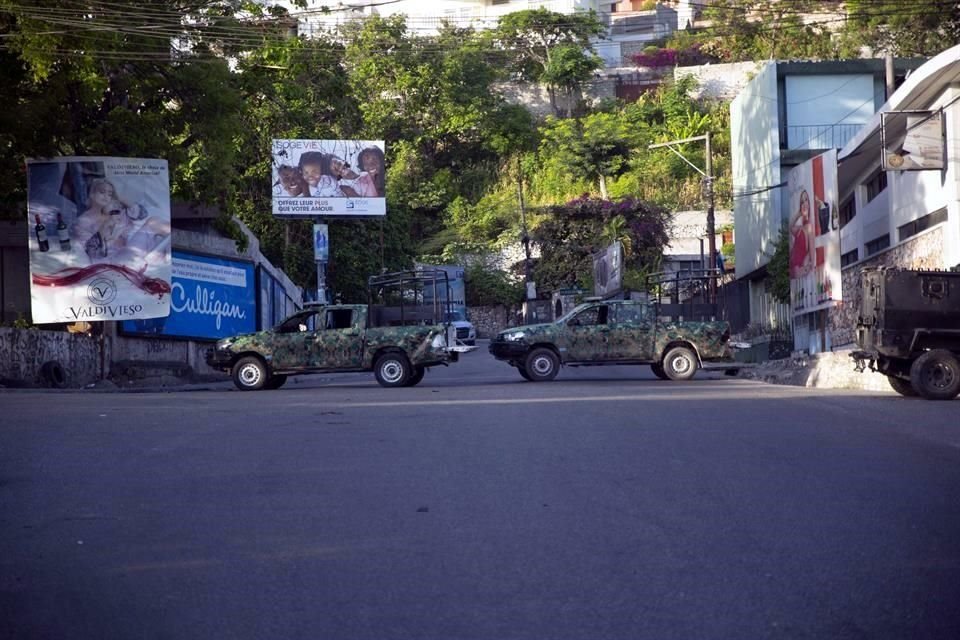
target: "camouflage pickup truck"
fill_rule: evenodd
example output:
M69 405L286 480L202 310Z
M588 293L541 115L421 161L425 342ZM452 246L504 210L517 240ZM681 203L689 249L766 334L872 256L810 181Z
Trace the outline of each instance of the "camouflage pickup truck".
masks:
M517 368L521 376L530 381L550 381L557 375L561 365L580 366L636 364L649 365L656 376L662 379L687 380L693 377L699 368L734 370L740 366L734 362L729 346L730 328L726 321L676 322L658 319L654 304L646 301L622 300L582 303L555 322L516 327L502 331L490 342L489 351L493 356Z
M445 271L420 269L372 276L368 282L368 304L311 304L271 329L221 340L206 355L207 363L213 368L231 373L235 385L242 390L276 389L283 385L289 375L323 372L354 372L373 371L379 384L385 387L409 387L419 383L429 367L457 362L460 352L472 351L475 347L458 345L455 328L447 319L450 314L450 286Z

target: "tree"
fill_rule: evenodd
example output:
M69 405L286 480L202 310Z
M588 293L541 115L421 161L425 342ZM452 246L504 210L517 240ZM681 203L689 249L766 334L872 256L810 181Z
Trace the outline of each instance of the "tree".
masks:
M605 30L594 11L563 14L540 8L510 13L501 18L492 35L506 59L507 65L517 78L531 82L543 82L546 86L555 115L562 115L557 100L558 91L574 103L580 98L580 86L604 65L596 54L590 39L603 36ZM567 113L572 116L572 106Z
M932 56L960 42L960 3L937 0L914 0L908 3L897 0L850 0L846 3L848 15L844 35L847 42L857 47L866 46L874 50L898 56Z
M547 291L577 285L589 288L592 271L592 256L607 246L613 232L623 242L625 267L638 271L652 271L660 262L664 246L668 243L667 228L668 212L662 207L630 198L616 202L582 197L561 205L550 207L549 216L533 231L533 241L541 248L541 257L536 265L535 277L540 289Z
M636 147L636 138L626 120L618 113L599 112L585 116L581 119L569 119L563 120L549 119L544 129L544 152L552 155L565 172L596 182L602 199L607 199L607 179L621 175L627 168L627 162L632 149Z

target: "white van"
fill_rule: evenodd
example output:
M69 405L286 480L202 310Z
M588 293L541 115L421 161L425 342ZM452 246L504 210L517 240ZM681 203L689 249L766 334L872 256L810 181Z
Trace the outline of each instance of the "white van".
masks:
M464 311L460 310L455 310L448 313L446 320L456 329L456 338L458 342L471 346L476 345L476 333L475 328L472 323L468 320Z

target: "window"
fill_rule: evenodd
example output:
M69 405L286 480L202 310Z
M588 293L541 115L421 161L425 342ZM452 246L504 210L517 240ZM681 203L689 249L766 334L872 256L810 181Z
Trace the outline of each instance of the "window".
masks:
M859 252L857 248L852 250L841 255L841 268L855 263L859 260Z
M606 305L590 307L579 313L572 319L571 324L578 326L588 326L605 325L607 322L608 307Z
M936 225L946 221L947 217L947 210L944 208L924 216L899 227L898 226L899 241L902 241Z
M856 215L856 204L855 199L852 195L840 205L839 212L839 218L840 228L845 227Z
M352 309L332 309L327 311L325 329L349 329L352 325Z
M887 174L883 171L879 171L863 184L866 188L867 202L871 201L879 194L887 188Z
M872 255L890 246L890 238L889 234L885 234L865 244L865 255L868 256Z
M640 303L629 304L625 303L615 307L616 309L616 316L615 321L619 323L632 322L643 322L647 316L647 305Z

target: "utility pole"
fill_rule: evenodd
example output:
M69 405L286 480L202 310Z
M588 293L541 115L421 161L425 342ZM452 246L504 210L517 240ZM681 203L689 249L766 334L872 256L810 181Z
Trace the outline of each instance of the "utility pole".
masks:
M711 138L710 131L704 135L696 136L657 144L649 145L647 149L652 149L666 147L703 176L705 189L705 197L707 205L706 220L709 258L708 268L712 270L717 269L717 255L715 223L715 204ZM706 149L705 170L702 170L687 159L673 146L696 141L704 141ZM716 278L709 278L710 302L716 301L716 291L717 283Z
M521 239L524 249L525 256L524 261L524 280L525 298L528 302L536 297L532 286L532 274L531 265L530 242L525 217L525 208L522 187L522 169L519 155L517 159L518 173L518 198L521 217L522 234ZM529 304L524 304L524 322L527 322L529 311Z

